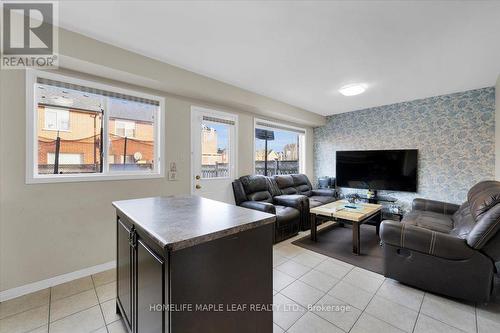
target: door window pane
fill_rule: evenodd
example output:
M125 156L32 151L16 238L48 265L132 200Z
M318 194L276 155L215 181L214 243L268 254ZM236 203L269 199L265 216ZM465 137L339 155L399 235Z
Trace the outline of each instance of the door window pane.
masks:
M300 148L299 143L301 138L301 134L285 130L269 128L256 128L255 133L255 173L269 176L287 174L295 174L300 172Z
M202 121L201 140L201 177L205 179L210 178L217 178L230 177L230 130L232 125L225 124L206 121Z

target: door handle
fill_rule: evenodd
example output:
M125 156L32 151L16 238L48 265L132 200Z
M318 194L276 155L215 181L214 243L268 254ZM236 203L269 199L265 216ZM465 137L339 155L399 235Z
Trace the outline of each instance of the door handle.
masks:
M201 177L198 175L196 175L195 178L197 180L199 180Z
M201 185L198 184L194 187L197 189L201 189Z

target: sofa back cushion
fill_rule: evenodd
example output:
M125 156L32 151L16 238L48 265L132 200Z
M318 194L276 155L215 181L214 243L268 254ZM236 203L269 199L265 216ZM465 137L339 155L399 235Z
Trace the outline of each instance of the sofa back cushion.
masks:
M246 194L247 200L254 201L262 201L272 203L273 199L269 189L268 179L264 176L258 175L250 175L241 177L240 176L240 180L243 186L243 188Z
M298 194L304 195L309 197L312 196L312 186L307 176L303 174L293 174L291 176L294 182L294 185L296 189Z
M468 193L468 202L471 215L474 221L474 226L469 234L467 238L467 243L472 247L478 249L482 248L500 229L500 182L494 181L483 181L473 186Z
M453 224L453 228L450 233L460 238L465 239L469 234L475 224L470 211L469 203L465 201L460 207L452 216Z
M241 181L239 180L241 179L237 179L232 182L232 184L233 192L235 200L236 205L238 205L239 206L242 202L247 201L247 197L245 192Z
M287 195L293 194L297 194L297 190L295 187L294 180L291 175L278 175L273 177L274 180L282 194Z

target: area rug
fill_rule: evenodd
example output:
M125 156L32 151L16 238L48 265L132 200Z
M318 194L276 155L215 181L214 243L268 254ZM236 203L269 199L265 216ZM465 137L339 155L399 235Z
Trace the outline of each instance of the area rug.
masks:
M361 225L360 231L361 255L356 255L352 253L352 230L351 226L346 224L344 227L336 226L336 225L319 230L317 236L318 242L312 242L309 235L291 243L304 248L354 265L383 275L383 265L384 261L383 254L383 249L380 245L380 241L375 231L375 226L367 225Z

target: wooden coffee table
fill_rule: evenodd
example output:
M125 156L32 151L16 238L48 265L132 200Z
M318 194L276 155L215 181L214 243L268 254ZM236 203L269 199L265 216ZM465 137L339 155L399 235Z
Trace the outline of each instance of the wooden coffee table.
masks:
M347 200L340 200L335 202L330 203L310 209L311 236L311 240L317 241L317 224L316 220L318 215L333 218L342 223L348 223L352 224L353 235L353 239L352 243L353 247L353 253L359 255L360 253L360 225L370 220L375 219L376 221L376 232L378 236L380 223L382 219L381 208L382 210L382 205L377 204L363 203L349 204ZM345 205L352 206L356 206L356 209L346 208Z

